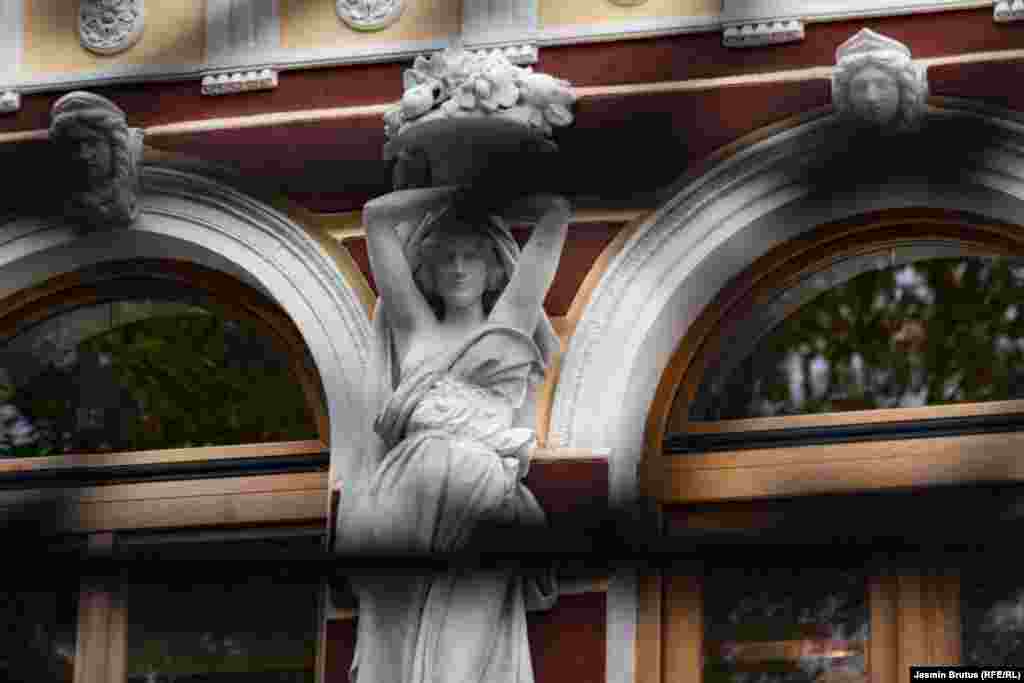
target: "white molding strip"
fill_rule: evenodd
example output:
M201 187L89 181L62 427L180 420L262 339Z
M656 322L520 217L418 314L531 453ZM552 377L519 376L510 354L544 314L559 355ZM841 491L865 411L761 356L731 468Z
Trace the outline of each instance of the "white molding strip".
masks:
M0 4L0 81L12 79L18 73L22 59L23 43L23 6L24 0L2 0ZM20 93L14 89L0 88L0 113L13 112L20 109Z

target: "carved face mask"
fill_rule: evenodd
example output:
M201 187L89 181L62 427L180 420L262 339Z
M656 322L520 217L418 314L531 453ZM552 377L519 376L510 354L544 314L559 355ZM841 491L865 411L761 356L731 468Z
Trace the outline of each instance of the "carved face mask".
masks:
M878 125L888 124L898 113L900 105L900 86L893 77L884 71L874 66L867 66L855 75L850 82L850 102L856 115L863 120Z
M109 178L113 170L113 153L109 141L100 133L90 128L82 126L72 126L65 134L66 143L75 163L79 164L88 179L92 183Z

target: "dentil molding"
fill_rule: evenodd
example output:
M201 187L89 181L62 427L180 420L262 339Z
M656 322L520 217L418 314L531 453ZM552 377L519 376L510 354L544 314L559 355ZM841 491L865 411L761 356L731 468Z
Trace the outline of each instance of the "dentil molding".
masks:
M805 36L804 21L796 19L788 20L737 24L726 27L723 32L723 45L727 47L752 47L802 41Z
M250 91L275 89L278 85L278 72L273 69L266 68L260 70L228 72L203 76L201 90L203 95L225 95Z
M998 0L994 5L994 19L996 22L1005 23L1024 20L1024 0Z
M7 113L19 111L21 104L21 98L19 92L12 90L7 90L3 91L0 91L0 113Z

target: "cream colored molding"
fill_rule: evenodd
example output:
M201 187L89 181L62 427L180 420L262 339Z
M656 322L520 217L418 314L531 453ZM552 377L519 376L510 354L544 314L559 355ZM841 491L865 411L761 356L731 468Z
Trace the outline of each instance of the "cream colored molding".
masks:
M254 68L250 65L265 59L265 55L280 48L280 29L279 0L207 0L207 22L206 49L208 64L222 67L223 71L204 74L202 80L202 93L208 95L219 95L276 88L278 82L277 70L266 66Z
M80 41L83 47L92 52L102 55L116 54L127 50L136 44L141 37L145 26L145 0L79 0L78 25Z
M7 0L0 3L0 81L12 80L16 77L21 61L23 42L23 0ZM20 109L20 95L17 90L0 87L0 113L13 112Z
M277 88L278 82L278 75L276 71L268 68L256 71L238 72L229 72L204 76L201 85L201 92L205 95L223 95L258 90L265 90Z
M994 6L994 21L1002 23L1019 21L1024 20L1024 0L998 0Z
M531 42L538 26L538 0L463 0L462 42L467 47L491 46L510 43L527 43Z
M353 29L359 31L379 31L395 23L401 16L405 7L405 0L336 0L335 5L338 16L343 22Z

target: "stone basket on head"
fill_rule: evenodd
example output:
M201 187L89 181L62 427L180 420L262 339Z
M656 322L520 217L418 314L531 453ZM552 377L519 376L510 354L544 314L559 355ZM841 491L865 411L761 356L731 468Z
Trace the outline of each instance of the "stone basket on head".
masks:
M412 68L405 71L403 81L404 95L384 116L388 142L384 148L384 158L401 160L396 169L396 186L469 185L484 174L493 174L494 168L524 155L558 150L551 136L554 128L569 125L574 120L571 108L577 97L567 81L512 64L500 50L473 52L453 47L426 57L418 57ZM422 162L418 166L412 158L416 151L423 153Z

